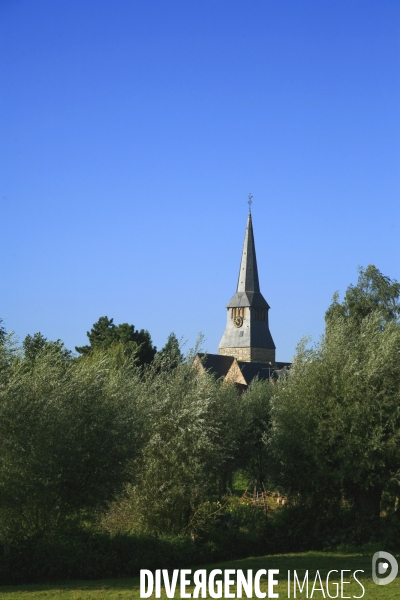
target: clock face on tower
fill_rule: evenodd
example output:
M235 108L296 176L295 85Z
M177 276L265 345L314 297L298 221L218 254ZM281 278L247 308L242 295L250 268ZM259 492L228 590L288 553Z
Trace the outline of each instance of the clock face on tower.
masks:
M243 317L241 316L236 316L233 320L234 325L238 328L242 327L243 323Z

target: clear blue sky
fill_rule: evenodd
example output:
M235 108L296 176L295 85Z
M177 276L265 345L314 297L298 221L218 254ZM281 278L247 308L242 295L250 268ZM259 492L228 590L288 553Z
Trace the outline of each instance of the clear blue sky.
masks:
M0 0L0 216L0 317L21 338L40 330L49 339L61 338L69 348L85 343L87 330L102 314L149 330L156 345L161 348L171 330L193 345L199 331L206 335L205 348L215 353L226 323L225 306L235 292L247 214L247 193L253 193L253 219L261 288L271 307L270 324L279 360L290 360L301 337L310 333L316 341L323 330L323 316L335 290L342 292L357 279L357 266L373 263L385 274L400 281L400 2L396 0L60 0Z

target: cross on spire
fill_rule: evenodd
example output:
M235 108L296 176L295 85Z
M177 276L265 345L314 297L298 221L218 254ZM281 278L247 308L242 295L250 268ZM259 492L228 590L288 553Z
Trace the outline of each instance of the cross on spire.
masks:
M253 195L250 193L249 192L248 199L249 209L249 213L251 213L251 207Z

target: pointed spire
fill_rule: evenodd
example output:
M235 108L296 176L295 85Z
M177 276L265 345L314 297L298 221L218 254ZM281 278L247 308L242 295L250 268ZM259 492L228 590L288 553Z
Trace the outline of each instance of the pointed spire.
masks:
M252 222L251 212L249 212L248 217L240 268L238 281L237 292L260 292L257 266L256 255Z

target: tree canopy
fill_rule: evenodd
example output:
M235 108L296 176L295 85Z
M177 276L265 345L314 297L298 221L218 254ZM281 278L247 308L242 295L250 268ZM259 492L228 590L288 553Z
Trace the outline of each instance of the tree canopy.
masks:
M183 362L183 355L181 351L179 341L174 332L172 332L168 337L167 341L164 347L161 349L160 354L169 364L171 368L175 368Z
M254 381L242 395L234 385L192 368L194 352L183 357L175 334L171 334L162 350L157 353L148 333L124 322L116 326L111 318L101 317L88 333L89 345L77 348L81 356L74 360L61 341L48 341L41 333L27 336L18 350L0 323L0 538L26 537L98 518L97 525L111 532L206 535L206 520L234 528L236 520L220 516L233 485L235 472L262 487L289 497L288 508L276 515L290 515L290 509L303 511L293 527L298 528L308 514L307 527L315 532L324 523L325 534L315 534L321 548L329 544L329 530L337 515L360 519L358 541L371 540L371 532L380 530L382 498L395 516L400 496L400 285L372 265L360 270L357 284L349 286L341 303L337 294L326 314L326 330L319 343L309 348L306 342L300 344L291 368L273 381ZM247 510L239 499L237 516Z
M0 533L3 539L29 536L63 527L69 522L79 520L89 511L105 507L123 487L129 476L129 459L136 454L138 441L134 391L135 373L123 369L113 370L105 355L84 361L65 361L55 346L37 353L28 370L25 360L14 360L7 366L8 378L3 378L0 391Z
M397 318L399 286L370 265L365 271L361 268L358 286L349 286L342 305L335 299L327 314L327 326L323 340L312 349L300 346L288 376L278 380L274 395L272 448L274 453L274 480L292 498L302 498L308 502L319 503L345 500L367 518L378 519L382 493L394 486L400 495L400 324Z
M331 305L328 309L325 317L328 324L334 317L340 316L354 320L359 324L367 316L373 312L379 311L384 322L395 321L399 319L400 315L400 283L385 276L372 264L365 269L359 266L359 276L357 285L349 285L342 303L339 302L339 297L338 293L335 294Z
M115 325L113 319L103 315L99 319L87 333L90 344L74 348L82 356L88 355L97 350L102 350L106 351L118 345L121 345L125 356L134 356L139 365L149 364L153 360L156 353L156 348L152 343L151 337L148 331L143 329L139 330L135 329L134 325L123 323L119 325Z
M59 339L55 341L48 341L39 331L32 336L28 334L24 339L22 345L25 360L34 361L39 354L45 352L50 352L54 351L59 354L60 357L65 360L72 360L72 352L65 348L64 343Z
M6 336L7 335L5 327L2 325L3 321L4 320L0 318L0 344L2 344L5 342Z

